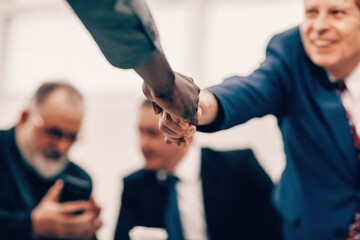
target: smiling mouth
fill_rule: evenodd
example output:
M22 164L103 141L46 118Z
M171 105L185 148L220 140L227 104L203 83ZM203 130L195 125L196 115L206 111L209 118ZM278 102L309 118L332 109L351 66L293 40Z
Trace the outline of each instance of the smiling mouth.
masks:
M316 39L312 39L310 40L312 44L318 47L326 47L330 46L336 42L335 40L324 40Z

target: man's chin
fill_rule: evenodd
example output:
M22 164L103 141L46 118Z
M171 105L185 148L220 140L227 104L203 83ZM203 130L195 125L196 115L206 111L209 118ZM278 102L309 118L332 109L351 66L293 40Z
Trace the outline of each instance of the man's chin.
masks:
M155 166L149 165L145 165L145 169L148 170L152 171L153 170L158 170Z
M161 169L161 166L157 163L154 161L147 161L145 164L145 169L148 170L157 170Z
M43 160L45 164L49 164L50 165L60 163L58 162L62 161L62 158L57 158L47 157L43 157Z
M42 178L47 180L51 180L58 177L63 171L65 168L68 162L66 158L65 157L59 158L48 158L44 156L37 156L33 158L31 162L29 162L30 165L37 174Z

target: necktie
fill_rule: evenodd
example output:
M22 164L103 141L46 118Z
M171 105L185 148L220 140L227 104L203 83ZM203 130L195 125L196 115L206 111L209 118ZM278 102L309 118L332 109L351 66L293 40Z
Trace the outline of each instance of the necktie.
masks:
M354 145L357 150L358 153L357 157L360 162L360 137L357 133L355 125L352 119L351 113L348 111L347 110L345 106L344 106L348 120L349 120L349 124L352 136L354 140ZM337 84L337 91L340 96L341 96L342 93L347 89L345 84L344 81L338 81Z
M166 181L167 192L167 196L165 202L165 211L164 213L165 227L168 233L168 239L171 240L184 240L183 232L178 208L177 199L176 189L175 188L176 184L179 180L178 178L172 175L168 175Z
M357 209L356 213L355 211L354 222L349 226L348 236L347 240L355 240L360 239L360 209ZM357 156L359 161L360 161L360 138L356 131L356 129L353 121L352 120L351 114L348 110L347 112L345 105L344 107L349 121L349 124L352 136L354 140L354 144L358 154ZM337 84L337 91L340 96L346 90L346 86L344 82L345 81L338 81Z

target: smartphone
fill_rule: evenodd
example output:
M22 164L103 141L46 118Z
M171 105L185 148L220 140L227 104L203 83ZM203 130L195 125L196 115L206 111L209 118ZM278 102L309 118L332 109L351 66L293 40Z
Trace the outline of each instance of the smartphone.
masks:
M64 175L62 179L64 183L64 184L60 197L59 202L75 201L80 200L89 200L91 193L92 189L92 185L91 181L86 180L76 177L69 175Z

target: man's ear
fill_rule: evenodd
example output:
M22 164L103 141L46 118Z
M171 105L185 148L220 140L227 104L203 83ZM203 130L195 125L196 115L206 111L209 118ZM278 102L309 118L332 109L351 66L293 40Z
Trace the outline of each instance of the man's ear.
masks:
M30 114L29 110L25 110L21 113L19 121L19 124L23 124L27 122L29 120Z

